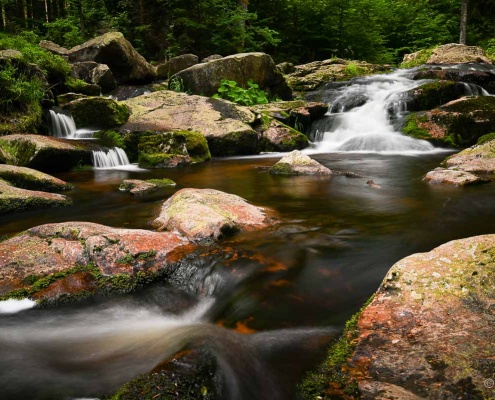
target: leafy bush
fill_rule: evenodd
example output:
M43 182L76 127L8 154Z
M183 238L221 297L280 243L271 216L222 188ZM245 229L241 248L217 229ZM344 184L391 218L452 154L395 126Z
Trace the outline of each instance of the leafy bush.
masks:
M231 101L238 104L248 106L259 104L265 104L269 102L265 92L259 88L259 85L254 83L251 79L247 81L248 89L245 89L238 86L237 82L229 80L222 80L220 88L218 90L218 94L213 95L213 98L230 100Z
M59 18L54 21L43 24L47 31L46 37L58 44L63 46L70 47L76 46L84 41L80 30L78 25L79 21L70 15L69 17Z

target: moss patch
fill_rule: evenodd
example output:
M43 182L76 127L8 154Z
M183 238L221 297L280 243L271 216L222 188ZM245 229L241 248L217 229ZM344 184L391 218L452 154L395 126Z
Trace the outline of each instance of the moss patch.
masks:
M250 130L232 132L222 136L211 136L207 138L209 148L212 155L220 157L238 155L246 155L255 154L258 144L258 135L254 130L248 129Z
M410 109L414 111L429 110L447 103L464 95L464 90L461 84L451 81L437 81L424 84L415 89L410 92L414 99L410 103Z
M145 181L156 185L160 187L163 187L176 186L176 184L173 180L165 178L161 179L150 179Z
M481 145L493 140L495 140L495 132L483 136L479 138L476 144L479 145Z
M68 103L62 107L71 113L78 128L92 128L109 129L123 125L129 117L130 113L129 109L126 104L108 98L100 97L86 97Z
M420 66L426 63L432 54L435 49L436 48L428 48L430 49L425 49L418 51L415 55L410 61L404 62L400 64L400 68L411 68L415 67Z

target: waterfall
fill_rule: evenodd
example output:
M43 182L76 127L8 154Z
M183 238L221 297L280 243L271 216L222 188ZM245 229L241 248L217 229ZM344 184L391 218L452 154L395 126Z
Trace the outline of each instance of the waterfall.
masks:
M407 112L407 106L402 94L419 86L426 81L414 81L407 76L411 71L401 70L391 74L366 77L355 80L351 85L340 88L331 101L330 111L326 118L316 122L313 127L313 140L319 135L322 140L316 143L316 152L367 152L390 153L414 153L431 152L437 150L429 142L408 137L403 135L394 128L394 122L403 117Z
M52 110L49 110L50 124L51 129L50 134L55 137L62 138L67 138L74 137L76 130L76 125L72 117L72 116L61 113L58 113Z
M93 151L92 157L93 161L94 168L111 168L130 164L129 160L124 150L118 147L114 147L106 151L101 150L99 151Z
M468 96L490 96L490 95L485 89L480 86L475 84L462 82L462 83L464 87L465 94Z

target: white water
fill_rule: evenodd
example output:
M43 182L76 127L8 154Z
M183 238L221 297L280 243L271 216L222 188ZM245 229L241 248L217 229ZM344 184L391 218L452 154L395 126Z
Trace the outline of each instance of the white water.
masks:
M50 124L50 135L55 137L69 139L92 139L94 134L97 130L87 129L77 129L75 122L72 116L67 114L62 113L58 113L53 110L49 110Z
M24 310L32 308L35 306L36 302L27 298L20 300L11 299L4 301L0 301L0 314L12 314L17 313Z
M407 77L408 71L400 70L388 75L367 77L359 80L353 84L340 89L340 93L330 105L331 114L334 114L331 122L318 131L315 138L322 140L316 143L316 152L354 152L404 154L414 154L439 151L427 141L411 138L403 135L394 129L391 118L400 118L407 110L406 104L402 99L403 93L422 85L425 81L415 81ZM346 112L344 105L346 99L350 103L353 98L365 99L365 103ZM339 112L333 113L332 109Z
M114 147L106 151L101 150L99 151L93 151L92 157L93 159L93 164L95 168L112 168L125 166L130 165L129 160L124 150L118 147Z

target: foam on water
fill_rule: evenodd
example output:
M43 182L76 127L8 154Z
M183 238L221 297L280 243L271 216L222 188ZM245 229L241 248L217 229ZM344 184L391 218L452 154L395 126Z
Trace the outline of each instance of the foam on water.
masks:
M3 301L0 301L0 314L12 314L17 313L24 310L32 308L36 305L36 302L27 298L21 300L11 299Z

